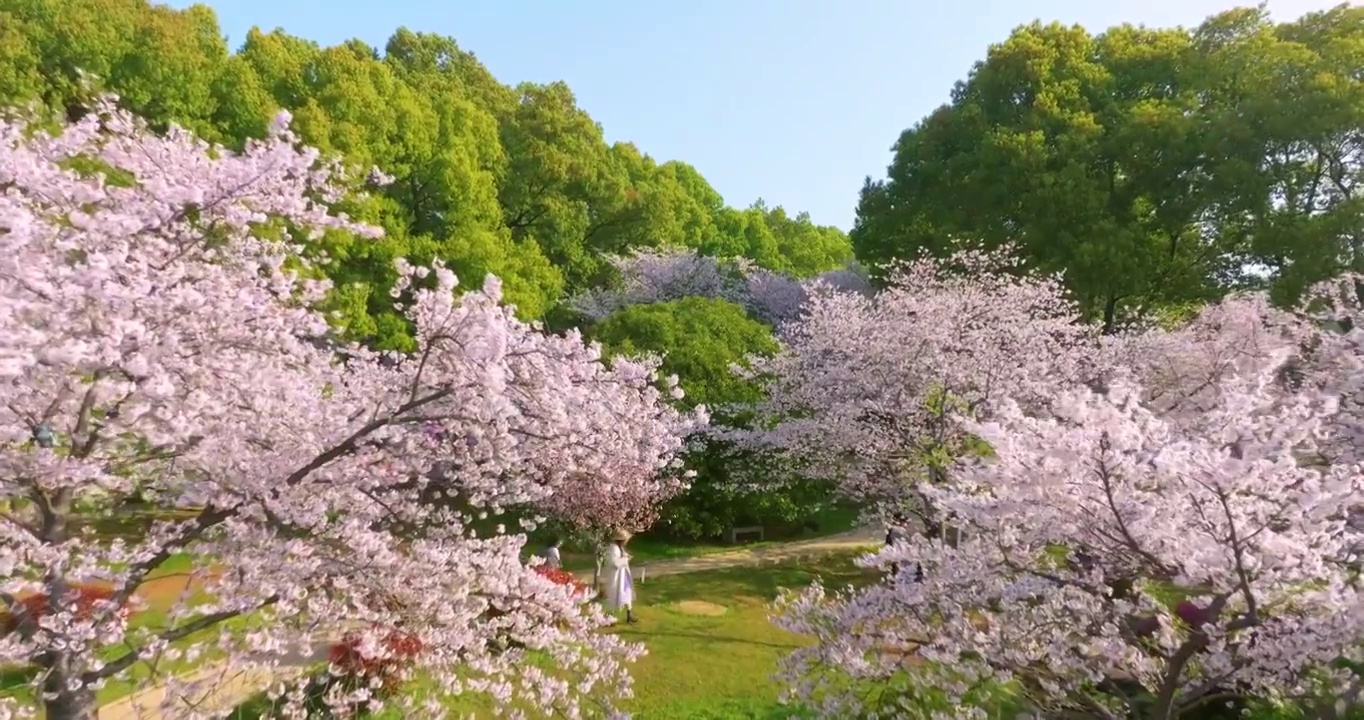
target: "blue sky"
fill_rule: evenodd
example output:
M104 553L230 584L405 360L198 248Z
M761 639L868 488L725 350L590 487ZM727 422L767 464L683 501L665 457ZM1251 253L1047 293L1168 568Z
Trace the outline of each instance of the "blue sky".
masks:
M897 0L210 0L234 50L252 26L285 31L329 45L355 36L379 48L397 26L452 36L481 59L502 82L565 80L611 141L629 140L660 161L677 159L692 163L732 205L745 206L761 196L770 204L809 212L816 222L850 229L863 177L883 177L897 134L947 100L951 85L1015 26L1037 19L1077 23L1095 31L1124 21L1154 26L1195 25L1206 16L1252 0ZM1334 0L1272 0L1267 4L1275 19L1286 20L1337 4Z

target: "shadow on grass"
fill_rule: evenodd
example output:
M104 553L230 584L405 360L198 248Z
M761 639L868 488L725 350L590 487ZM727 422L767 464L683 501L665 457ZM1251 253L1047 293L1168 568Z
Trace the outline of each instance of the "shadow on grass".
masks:
M618 637L634 642L646 642L651 639L664 638L684 639L708 642L743 644L785 650L793 650L802 646L798 643L792 642L769 642L744 638L720 636L715 634L626 630L615 632Z
M758 598L770 600L776 597L781 589L799 589L818 581L830 588L864 585L877 580L878 574L855 567L852 561L864 552L842 552L823 556L800 563L767 564L664 576L637 583L636 593L640 603L652 605L671 603L692 599L702 599L720 603L731 602L739 598Z
M634 566L642 566L651 563L700 557L738 550L757 550L778 546L796 541L812 540L839 534L856 528L859 510L849 507L832 507L816 516L807 527L768 527L767 540L729 544L719 538L691 539L657 537L647 534L637 536L631 540L629 548ZM562 549L564 568L577 571L592 569L594 563L592 549L568 542ZM544 534L533 534L527 547L528 554L541 551L548 536Z

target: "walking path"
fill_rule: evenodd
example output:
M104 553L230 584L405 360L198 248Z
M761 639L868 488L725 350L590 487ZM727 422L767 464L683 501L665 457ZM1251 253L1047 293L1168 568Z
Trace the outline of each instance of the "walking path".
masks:
M863 528L857 530L819 538L766 545L753 549L739 548L699 556L641 564L631 563L634 573L652 577L699 572L794 560L809 556L824 555L845 550L853 550L879 544L883 535L874 528ZM579 578L590 582L594 573L590 569L576 573Z
M695 557L663 561L640 566L636 571L646 578L782 562L875 546L880 540L881 534L871 527L815 539L768 545L753 549L736 549ZM221 665L210 666L177 679L176 684L189 688L189 692L179 692L184 707L202 713L223 712L239 705L258 693L272 681L301 673L325 659L330 642L319 642L312 654L284 658L277 669L238 670L230 673ZM161 710L170 688L167 684L146 689L100 708L97 720L173 720L177 715ZM577 573L579 578L591 582L591 570Z

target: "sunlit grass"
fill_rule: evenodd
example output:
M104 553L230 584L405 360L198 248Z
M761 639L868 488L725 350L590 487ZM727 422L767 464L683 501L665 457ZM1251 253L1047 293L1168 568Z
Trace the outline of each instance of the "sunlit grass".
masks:
M644 644L649 653L631 668L635 696L622 706L635 717L651 720L724 720L789 718L793 712L778 702L780 688L773 676L779 658L811 640L779 629L769 621L769 605L782 587L801 588L817 579L834 588L866 582L875 576L854 566L854 553L843 553L811 562L728 569L662 577L637 585L639 624L619 626L612 630L628 640ZM495 702L486 696L464 696L443 701L454 717L491 718ZM724 615L698 616L683 612L677 604L683 601L702 601L725 607ZM236 716L240 720L261 717L270 705L261 698ZM418 680L406 692L419 700L435 690ZM397 706L378 715L385 720L398 720L406 716Z

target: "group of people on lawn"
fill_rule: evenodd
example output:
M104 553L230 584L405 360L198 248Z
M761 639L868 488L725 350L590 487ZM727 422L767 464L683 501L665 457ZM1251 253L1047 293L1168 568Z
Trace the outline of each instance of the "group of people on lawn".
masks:
M629 563L630 556L624 549L631 536L627 531L618 531L607 548L604 557L607 574L601 589L601 597L607 610L614 613L624 609L626 622L632 624L638 621L633 613L633 581ZM561 567L560 540L554 539L543 554L546 565L555 568Z

